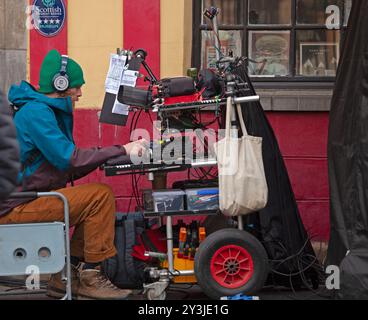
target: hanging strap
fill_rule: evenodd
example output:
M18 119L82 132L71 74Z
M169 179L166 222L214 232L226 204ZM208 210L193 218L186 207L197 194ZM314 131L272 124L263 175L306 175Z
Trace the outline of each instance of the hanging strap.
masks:
M232 98L230 97L229 96L227 100L226 121L226 127L225 138L230 138L231 122L232 111L233 107L232 102Z
M232 114L234 106L233 105L233 101L231 97L230 96L227 100L226 121L226 126L225 141L231 139L230 131L232 126ZM244 120L241 110L241 105L237 103L235 113L238 113L239 120L241 128L243 133L243 137L247 137L249 135L248 134ZM225 157L232 157L233 148L233 144L229 143L226 143L225 152ZM237 130L236 134L239 139L239 135Z
M245 124L241 108L241 105L239 104L237 104L237 111L240 122L241 127L243 134L243 136L249 135L248 134Z
M232 125L231 126L232 118L231 120L232 115L232 111L233 107L232 99L230 96L227 100L227 104L226 121L226 138L230 138L230 132ZM241 109L241 105L239 104L237 104L236 109L236 111L238 115L241 128L244 136L247 136L248 134L243 116Z

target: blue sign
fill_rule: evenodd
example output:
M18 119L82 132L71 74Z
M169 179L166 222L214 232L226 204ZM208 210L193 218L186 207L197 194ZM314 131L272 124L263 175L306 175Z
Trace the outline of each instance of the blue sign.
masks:
M42 35L46 37L52 37L58 34L63 28L66 16L66 11L65 6L63 0L35 0L33 4L33 20L35 25L35 29Z

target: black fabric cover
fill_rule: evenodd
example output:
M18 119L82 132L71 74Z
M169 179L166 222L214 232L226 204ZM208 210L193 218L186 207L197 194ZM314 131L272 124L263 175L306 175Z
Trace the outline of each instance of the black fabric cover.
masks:
M194 94L196 91L194 80L190 77L177 77L175 78L166 78L161 80L163 93L165 98L172 97L190 95Z
M4 99L0 91L0 203L4 200L15 190L17 183L17 176L20 169L19 152L19 145L16 136L16 130L13 123L13 119L10 108Z
M330 204L331 226L327 265L335 265L340 267L341 277L341 290L337 290L337 297L344 299L368 299L368 18L368 1L354 0L337 76L335 91L333 96L330 115L329 139L328 146L330 191Z
M274 283L282 285L302 286L306 283L317 286L319 279L317 271L319 267L307 233L301 220L295 197L291 185L286 167L273 130L260 103L256 102L242 105L242 111L249 135L263 137L263 160L269 191L269 200L265 209L249 217L248 225L254 225L258 232L258 238L262 239L263 244L272 262L272 275ZM245 82L250 86L250 94L255 95L255 91L244 67L240 67L235 72Z
M202 94L203 98L207 99L208 98L212 98L216 96L218 96L222 94L224 90L223 85L219 77L213 70L209 69L205 69L200 71L198 77L197 90L200 91L205 88L204 92Z

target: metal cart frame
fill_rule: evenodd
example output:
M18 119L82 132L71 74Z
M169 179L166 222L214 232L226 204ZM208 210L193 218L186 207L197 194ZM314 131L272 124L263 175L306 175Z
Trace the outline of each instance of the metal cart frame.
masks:
M190 211L166 212L146 213L145 217L166 217L167 254L148 252L146 256L166 258L168 262L168 269L153 269L149 272L151 277L160 279L158 282L144 286L144 292L147 293L148 298L154 300L154 299L163 300L166 296L165 291L173 277L190 276L195 276L195 270L183 270L179 271L174 269L174 250L173 227L173 217L178 216L187 216L212 215L221 214L221 212L217 210L209 210L207 211ZM233 99L232 108L235 108L236 104L255 102L260 100L260 96L247 96L245 97L234 97ZM238 230L244 230L243 216L237 216ZM235 83L228 82L228 88L230 94ZM232 112L233 116L232 122L236 124L236 112ZM233 129L238 129L234 124Z
M64 231L63 238L64 236L65 255L62 256L65 258L65 264L64 268L65 272L65 276L63 277L66 281L66 291L65 296L60 300L72 300L71 281L71 270L70 249L70 245L69 230L70 226L69 221L69 206L67 198L63 194L56 192L39 192L41 193L33 192L26 192L22 193L14 193L9 197L12 199L22 199L26 198L34 200L39 198L54 197L58 198L63 202L64 220ZM43 223L37 223L35 224L29 224L37 230L37 227L46 225ZM4 226L11 227L17 228L23 225L13 225L9 224ZM43 274L47 274L47 272L43 272ZM2 272L0 269L0 276ZM6 273L9 275L9 272Z

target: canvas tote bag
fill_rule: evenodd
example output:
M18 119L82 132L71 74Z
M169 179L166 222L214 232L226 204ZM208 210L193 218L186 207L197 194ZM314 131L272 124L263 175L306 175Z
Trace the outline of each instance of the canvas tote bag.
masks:
M242 114L240 104L236 108L243 133L243 137L238 138L238 130L231 129L231 122L233 109L231 97L227 102L226 123L225 138L216 143L215 148L215 152L218 160L219 176L220 209L226 216L234 216L245 215L262 209L266 206L268 199L268 188L264 170L262 152L262 138L248 135Z

